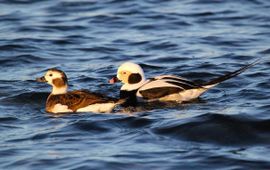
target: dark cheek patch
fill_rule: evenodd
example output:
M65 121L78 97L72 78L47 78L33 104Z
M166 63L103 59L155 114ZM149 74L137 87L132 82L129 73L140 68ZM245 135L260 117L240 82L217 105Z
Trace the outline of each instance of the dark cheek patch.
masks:
M138 73L134 73L130 75L128 79L128 83L130 84L134 84L139 83L142 79L141 75Z
M66 84L66 82L62 79L58 78L53 80L53 83L56 87L60 87L58 88L65 86Z

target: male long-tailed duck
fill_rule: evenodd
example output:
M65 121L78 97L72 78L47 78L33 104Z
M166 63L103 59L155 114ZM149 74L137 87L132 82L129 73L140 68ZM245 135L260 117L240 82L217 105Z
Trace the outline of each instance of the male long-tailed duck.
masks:
M126 98L126 102L122 105L127 106L135 106L137 103L137 101L145 101L149 102L154 101L173 101L180 102L189 101L197 98L209 89L228 79L229 79L238 75L257 63L256 61L241 68L235 71L222 76L212 80L206 83L198 84L187 79L180 77L172 75L162 75L146 80L143 69L137 64L129 62L125 62L119 67L117 72L117 76L113 77L109 82L112 84L118 82L116 81L121 81L123 84L120 91L120 98Z
M122 101L113 98L107 97L101 94L90 92L86 90L82 90L68 91L68 82L66 74L62 71L54 68L48 70L44 76L36 79L39 82L46 82L52 86L52 92L48 97L46 103L46 111L51 113L55 113L78 112L111 112L117 104L121 104Z

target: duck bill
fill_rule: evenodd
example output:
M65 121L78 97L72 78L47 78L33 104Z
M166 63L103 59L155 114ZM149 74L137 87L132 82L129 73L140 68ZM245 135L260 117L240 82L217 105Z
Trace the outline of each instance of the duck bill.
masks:
M36 78L36 81L39 82L47 82L44 76L43 76L39 78Z
M116 77L114 77L111 79L109 81L110 84L114 84L120 80L115 76Z

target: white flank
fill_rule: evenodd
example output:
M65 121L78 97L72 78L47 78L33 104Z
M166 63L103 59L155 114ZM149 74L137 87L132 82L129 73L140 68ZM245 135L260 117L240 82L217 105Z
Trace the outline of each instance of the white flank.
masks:
M67 105L57 104L56 104L51 111L51 112L56 113L60 113L73 112L70 108L69 110Z
M179 93L172 94L158 99L158 100L163 101L174 101L178 102L189 101L193 99L196 99L197 98L204 93L207 89L203 88L198 88L200 89L192 89L183 91Z
M77 112L90 112L101 113L105 113L112 112L112 111L114 108L116 104L114 103L102 103L98 104L95 104L87 106L83 108L78 109Z
M199 88L197 89L193 89L184 91L179 93L181 96L181 101L187 101L198 98L199 96L203 94L206 90L209 90L204 88L203 88Z

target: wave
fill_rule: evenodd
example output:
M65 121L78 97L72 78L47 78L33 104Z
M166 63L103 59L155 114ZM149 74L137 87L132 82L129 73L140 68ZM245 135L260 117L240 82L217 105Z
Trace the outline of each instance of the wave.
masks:
M164 125L153 129L154 132L159 135L171 136L173 138L188 140L197 142L212 143L226 145L249 145L268 144L270 141L269 130L270 132L270 120L260 120L252 118L241 116L232 115L212 114L207 114L192 118L190 120L186 120L182 122L177 121L168 125Z
M21 55L11 56L7 58L1 59L0 60L0 65L3 66L17 66L21 64L34 64L41 61L45 61L45 59L44 58L29 54L24 54L26 55Z
M48 92L29 92L27 93L23 93L16 95L8 97L2 98L0 101L1 103L5 103L22 104L45 104L47 98L49 94Z

